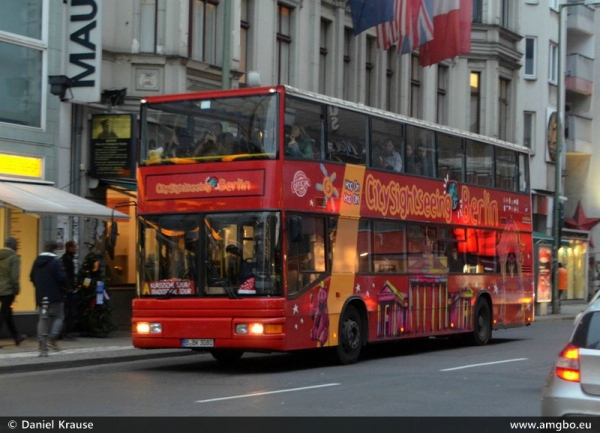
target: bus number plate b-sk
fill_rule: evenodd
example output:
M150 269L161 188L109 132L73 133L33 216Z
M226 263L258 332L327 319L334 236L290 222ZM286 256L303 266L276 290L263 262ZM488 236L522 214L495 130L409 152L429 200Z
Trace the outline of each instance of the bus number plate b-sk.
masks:
M183 342L183 347L193 348L196 347L214 347L214 340L212 339L184 339Z

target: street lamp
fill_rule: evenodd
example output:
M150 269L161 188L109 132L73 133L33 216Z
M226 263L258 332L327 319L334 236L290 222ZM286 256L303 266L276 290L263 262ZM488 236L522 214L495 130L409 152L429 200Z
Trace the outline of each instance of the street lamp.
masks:
M562 3L558 5L558 42L557 46L558 56L558 65L557 72L558 76L557 91L557 135L555 165L555 185L553 209L553 223L552 227L553 237L552 262L552 306L553 314L560 314L560 307L558 285L558 251L561 243L559 226L560 220L560 206L562 167L561 167L564 145L564 135L563 120L564 104L562 100L564 91L564 78L562 74L562 10L568 7L585 5L588 6L600 6L600 0L586 0L566 3Z

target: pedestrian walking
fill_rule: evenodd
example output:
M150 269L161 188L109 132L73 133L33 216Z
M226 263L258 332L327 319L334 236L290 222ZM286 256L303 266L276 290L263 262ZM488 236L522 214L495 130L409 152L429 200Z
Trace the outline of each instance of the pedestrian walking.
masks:
M54 240L46 243L45 250L34 261L30 275L30 279L34 284L36 292L36 302L39 308L38 333L39 348L41 357L48 356L48 347L58 352L59 348L56 341L61 332L64 318L64 300L68 283L66 273L62 262L55 253L58 246Z
M17 254L18 244L17 240L13 237L8 237L5 241L5 247L0 250L0 330L5 322L17 346L25 339L19 334L15 325L12 313L12 305L20 290L20 258Z
M563 299L568 288L568 271L560 261L558 264L558 271L557 269L558 275L557 282L559 294L559 300Z
M61 333L61 339L66 340L75 340L74 332L77 313L77 308L78 298L76 287L75 263L74 262L77 249L75 242L71 241L67 241L65 245L66 251L61 258L67 277L67 291L65 299L65 319L63 329Z

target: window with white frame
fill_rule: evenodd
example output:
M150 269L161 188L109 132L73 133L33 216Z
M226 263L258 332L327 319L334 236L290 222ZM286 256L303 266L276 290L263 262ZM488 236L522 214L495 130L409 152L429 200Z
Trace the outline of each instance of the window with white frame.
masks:
M551 42L549 49L549 54L548 77L551 84L558 84L558 45Z
M320 43L319 66L319 92L326 95L328 86L327 78L328 70L328 56L329 50L330 34L331 22L327 20L321 20L320 33Z
M190 58L211 64L216 64L217 60L217 10L219 2L215 0L192 0L192 16L190 36Z
M437 96L436 119L436 123L447 125L448 121L447 110L448 102L447 98L448 86L448 80L449 68L444 65L438 64L437 85Z
M343 59L344 63L343 70L343 99L348 100L350 99L350 86L352 66L352 53L354 41L355 40L352 29L345 28L344 33L344 44Z
M291 49L292 40L291 31L291 19L292 9L284 5L278 4L277 7L277 42L276 59L278 84L289 84L290 71Z
M537 73L536 66L537 60L536 53L537 39L534 37L525 37L525 60L524 77L527 79L535 79Z
M246 73L249 69L248 60L248 50L249 46L248 39L250 28L249 10L249 6L250 0L241 0L240 34L240 53L239 70L245 74L240 78L240 82L245 83L246 81Z
M501 13L500 17L501 23L500 23L502 27L509 29L511 24L511 19L510 14L511 10L510 5L515 0L501 0L500 6L501 8Z
M393 111L394 107L396 106L396 102L399 96L397 90L396 70L398 63L398 56L394 45L387 50L386 54L387 58L386 81L387 96L385 108L389 111Z
M510 80L500 78L499 83L498 113L498 138L505 141L509 140L509 121L510 99Z
M483 13L483 0L473 0L472 9L472 22L475 23L482 23Z
M531 111L525 111L523 117L523 145L529 149L533 149L534 138L535 126L535 112Z
M375 47L376 41L374 37L367 36L366 41L366 52L365 75L365 104L369 106L374 106L375 102L375 87L377 80L375 79L376 75L375 70Z
M481 97L481 72L470 72L470 108L469 131L475 133L480 133L480 119Z
M157 0L140 0L140 52L145 53L154 53L156 45L156 27L157 29L156 16Z
M42 116L42 91L45 53L47 49L46 37L42 33L45 19L42 14L45 2L41 1L3 0L0 17L0 83L0 122L41 128Z
M419 57L412 54L411 61L411 89L410 112L410 116L417 118L422 118L422 105L420 100L421 96L421 69L419 63Z

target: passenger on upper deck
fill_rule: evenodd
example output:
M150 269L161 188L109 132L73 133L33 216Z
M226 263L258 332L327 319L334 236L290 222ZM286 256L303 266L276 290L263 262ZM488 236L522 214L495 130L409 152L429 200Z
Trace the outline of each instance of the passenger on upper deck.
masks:
M381 167L387 170L392 170L398 172L402 172L402 160L401 156L395 149L394 142L391 138L387 138L383 143L379 159Z
M210 125L210 129L205 130L203 135L198 142L198 143L194 150L194 156L201 156L223 154L223 150L221 148L225 140L225 135L223 132L223 125L219 122L214 122Z
M312 159L313 156L312 151L312 143L310 138L301 126L293 125L290 131L289 137L286 137L285 154L294 157Z
M423 145L419 145L417 148L417 161L415 165L416 168L415 173L423 176L434 177L434 172L433 162L431 159L431 154L427 152L427 148Z
M407 143L406 146L406 157L405 172L407 173L414 174L416 169L415 168L415 157L412 144Z
M165 154L165 158L181 157L185 158L186 157L192 156L195 147L197 142L189 131L185 128L176 128L175 132L172 137L171 142L167 147Z

